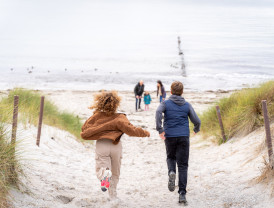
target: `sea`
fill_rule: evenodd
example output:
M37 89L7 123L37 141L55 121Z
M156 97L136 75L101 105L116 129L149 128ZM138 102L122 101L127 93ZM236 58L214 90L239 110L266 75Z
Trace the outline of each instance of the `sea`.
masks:
M107 89L132 91L138 81L143 80L147 91L151 91L156 89L157 80L161 80L167 91L174 80L182 81L186 89L194 91L223 90L232 90L256 86L266 81L274 79L274 1L268 0L191 0L114 0L0 0L0 89L10 89L17 87L45 90L94 90Z

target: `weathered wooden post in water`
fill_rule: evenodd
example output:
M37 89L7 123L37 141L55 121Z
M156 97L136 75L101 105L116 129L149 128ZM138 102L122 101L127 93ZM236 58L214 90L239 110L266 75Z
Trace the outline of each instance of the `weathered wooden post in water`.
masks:
M221 130L223 141L224 144L226 140L226 138L225 134L222 120L219 106L216 106L217 115L218 117L219 123Z
M179 35L178 38L178 44L179 56L181 56L181 68L183 77L184 77L188 76L186 75L186 71L185 67L186 69L184 58L184 54L181 48L181 39Z
M14 96L14 107L13 116L12 131L11 141L13 145L14 144L15 146L16 138L17 127L18 117L18 108L19 100L19 96L15 95L17 96Z
M272 168L274 167L273 151L271 135L270 128L270 124L268 115L267 104L266 100L262 100L262 105L264 120L266 136L266 142L268 150L269 159L269 163Z
M41 97L40 108L39 118L38 129L37 138L36 145L39 146L40 144L41 131L42 125L43 114L44 106L44 96Z
M183 55L183 53L181 49L181 40L179 35L178 37L178 45L179 55Z

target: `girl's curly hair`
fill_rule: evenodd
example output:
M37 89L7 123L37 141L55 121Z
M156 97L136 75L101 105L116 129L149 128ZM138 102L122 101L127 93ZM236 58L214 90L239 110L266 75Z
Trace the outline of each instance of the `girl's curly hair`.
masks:
M94 104L88 109L95 109L94 113L100 112L104 112L108 115L112 115L112 114L116 113L118 107L119 107L121 99L118 95L116 91L106 92L104 91L100 93L94 95Z

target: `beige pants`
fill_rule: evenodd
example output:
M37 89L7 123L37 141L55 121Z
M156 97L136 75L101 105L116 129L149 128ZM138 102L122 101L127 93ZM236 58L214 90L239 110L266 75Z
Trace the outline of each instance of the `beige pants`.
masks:
M110 198L114 198L118 196L116 191L117 185L119 181L121 163L122 153L122 146L121 141L116 145L113 144L111 140L103 139L96 141L96 157L95 155L96 163L96 172L97 178L101 181L103 178L104 172L108 167L111 172L112 172L112 176L110 181L109 194Z

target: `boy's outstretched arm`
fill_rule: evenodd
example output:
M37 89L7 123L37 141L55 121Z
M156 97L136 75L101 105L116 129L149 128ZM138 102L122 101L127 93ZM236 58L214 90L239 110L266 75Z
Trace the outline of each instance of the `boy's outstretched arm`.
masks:
M201 122L198 116L195 111L191 105L190 103L189 105L190 109L189 113L189 117L191 121L194 125L194 129L193 129L195 133L198 133L200 130Z
M162 122L163 115L162 115L165 111L165 104L166 103L162 102L157 109L156 112L155 119L156 117L156 130L160 133L158 134L162 134L164 131L163 127Z

